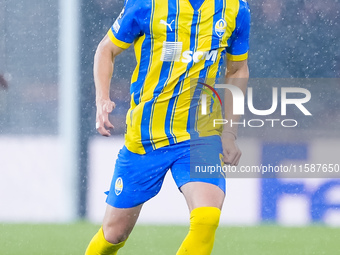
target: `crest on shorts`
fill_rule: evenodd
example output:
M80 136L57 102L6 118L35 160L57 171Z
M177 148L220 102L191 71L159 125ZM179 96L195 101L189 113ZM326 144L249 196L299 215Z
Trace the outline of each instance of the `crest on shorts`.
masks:
M215 33L216 33L218 37L223 37L224 33L225 34L227 27L227 22L223 19L218 20L215 24Z
M117 179L115 183L115 193L118 197L122 192L123 188L123 181L121 177L117 178Z

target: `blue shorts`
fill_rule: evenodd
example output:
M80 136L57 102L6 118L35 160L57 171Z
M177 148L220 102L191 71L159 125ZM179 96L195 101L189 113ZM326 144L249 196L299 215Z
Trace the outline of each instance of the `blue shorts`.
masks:
M190 140L157 149L153 151L143 155L132 153L124 146L119 152L115 167L113 178L111 184L110 191L106 193L108 195L106 201L110 205L117 208L130 208L142 204L158 194L161 188L165 175L170 168L172 175L178 188L189 182L200 182L209 183L218 186L225 192L225 178L221 175L212 177L205 175L200 176L196 174L194 179L191 174L196 165L202 166L205 165L220 165L222 150L221 140L219 136L211 136L209 137L199 138L194 141Z

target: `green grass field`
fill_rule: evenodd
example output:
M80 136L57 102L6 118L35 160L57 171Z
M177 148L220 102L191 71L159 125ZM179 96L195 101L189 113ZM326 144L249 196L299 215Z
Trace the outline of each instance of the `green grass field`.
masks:
M269 225L271 226L248 227L225 227L221 226L218 230L214 249L212 254L217 255L227 254L234 255L333 255L340 254L340 228L330 228L322 226L316 226L300 228L286 228ZM25 224L0 224L0 255L71 255L84 254L87 244L91 238L98 230L99 226L83 222L67 225L47 225L41 224L37 225ZM176 251L187 232L187 227L179 226L137 226L128 241L126 246L120 252L121 255L175 255Z

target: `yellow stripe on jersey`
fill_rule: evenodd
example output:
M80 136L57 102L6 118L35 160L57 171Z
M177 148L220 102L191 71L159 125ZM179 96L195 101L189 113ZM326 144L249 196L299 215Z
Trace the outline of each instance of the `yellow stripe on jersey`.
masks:
M140 139L141 135L141 131L139 127L141 122L142 116L142 112L137 110L136 112L140 112L141 114L134 114L135 109L139 102L135 102L134 97L134 93L131 94L130 108L127 113L126 118L126 132L130 136L125 136L125 140L126 140L125 144L131 151L135 153L144 154L145 150L144 151ZM143 43L145 39L145 34L137 39L134 43L134 48L136 59L137 64L135 69L132 75L131 82L132 83L137 81L138 77L141 60L141 50ZM139 150L133 150L134 147L139 147ZM130 145L132 140L135 145Z
M157 85L159 80L162 68L162 62L160 62L162 54L163 42L166 41L167 27L166 25L162 25L161 20L166 21L168 13L168 1L161 2L157 1L155 3L154 13L158 15L153 16L152 24L152 28L153 34L158 34L157 40L154 40L152 60L151 64L153 68L150 68L147 76L145 80L145 84L149 84L147 92L145 89L142 97L142 101L149 101L154 98L154 99L151 110L151 114L149 122L149 131L152 145L154 150L155 148L156 150L155 143L162 147L170 144L167 139L153 141L153 137L166 137L163 125L164 125L165 118L164 111L167 107L167 101L165 101L158 103L158 98L153 96ZM155 105L161 106L163 110L161 115L156 112ZM155 118L156 115L159 118ZM159 64L152 64L157 63Z
M152 115L153 119L150 120L150 129L151 137L155 137L153 144L155 149L169 145L169 141L165 132L164 126L166 118L165 112L168 107L171 94L166 93L164 86L163 92L158 95L152 107ZM162 34L163 36L159 41L158 47L160 47L160 49L155 57L155 62L159 61L162 57L163 52L162 50L164 46L163 43L167 41L167 38L166 38L168 26L164 24L164 20L166 22L168 18L168 1L163 1L159 7L162 15L158 15L158 19L155 19L155 23L157 31L154 31L158 34ZM174 63L176 62L171 62L171 64L166 78L165 84L173 84L169 81L172 77L172 71L174 68ZM159 76L163 66L159 64L158 68ZM150 77L150 79L154 79L157 77ZM161 139L157 139L157 137L162 137ZM158 86L158 83L154 84ZM170 24L175 26L173 23Z
M134 48L136 60L137 64L132 75L131 82L132 83L136 82L138 80L138 76L140 67L141 59L141 51L142 45L145 39L145 33L144 35L138 38L134 43Z
M129 48L129 47L131 44L118 40L114 35L111 29L110 29L107 34L108 34L109 37L112 42L117 46L123 49L125 49Z
M155 84L156 79L160 78L158 73L158 76L154 75L155 81L152 82L145 80L142 88L140 92L139 102L133 102L137 105L134 109L130 109L128 113L132 125L127 125L127 131L125 137L125 145L131 152L141 154L145 154L146 152L141 140L142 134L141 126L143 115L143 110L145 102L151 100L153 91L149 86L151 84ZM150 38L151 42L150 54L151 58L148 65L148 74L146 78L152 76L152 64L155 59L153 58L155 54L156 48L154 48L155 41L154 38ZM159 7L155 0L152 0L151 12L150 19L149 28L152 35L155 24L154 23L154 18L156 7ZM143 41L137 41L137 47L135 47L136 56L142 57L142 49L145 36ZM134 78L137 82L137 72L137 68L134 72ZM149 85L145 94L144 91L145 84ZM140 64L141 59L139 59Z
M196 51L205 52L210 52L211 48L212 41L211 40L213 33L214 21L215 5L215 1L206 1L202 5L200 9L199 21L196 30ZM190 86L190 80L194 79L198 79L201 71L205 67L206 63L204 60L205 56L197 55L200 61L194 64L190 70L188 74L189 79L188 80L187 85ZM202 121L201 114L201 103L196 112L195 131L202 135L199 131L199 126L202 126L198 123ZM218 67L218 63L217 61L212 65ZM209 105L210 96L207 101L208 105ZM210 66L208 70L212 67ZM204 80L207 82L207 79ZM205 77L208 78L208 76ZM213 85L214 84L208 84Z
M167 80L167 85L157 99L157 104L155 105L154 116L155 120L157 120L153 122L153 133L156 134L161 132L157 129L162 129L162 133L164 131L164 127L166 115L167 108L175 87L177 84L181 75L185 72L187 68L187 64L181 61L176 61L172 63L172 67L171 71ZM182 12L178 13L174 22L179 27L176 31L176 37L178 42L182 42L182 52L190 50L190 40L187 39L190 38L190 25L192 21L192 17L194 13L193 9L183 1L177 0L177 5ZM182 106L181 111L181 120L176 127L181 130L181 134L175 134L173 129L172 134L177 137L177 142L188 140L190 137L189 133L185 132L186 128L188 116L188 109ZM156 148L159 148L165 145L169 145L169 139L161 140L156 144ZM186 97L187 94L183 93L180 97ZM190 94L189 95L186 100L190 99ZM178 31L183 31L182 33L178 33Z
M223 0L222 18L225 20L225 17L226 11L225 11L227 7L227 0ZM228 38L225 34L224 38L223 36L221 41L220 39L220 47L227 47L224 45L228 44L227 42Z
M247 53L240 55L232 55L228 53L227 54L227 59L233 61L243 61L247 59L248 57L248 51Z
M227 40L229 39L236 27L236 21L235 17L237 16L239 8L239 0L227 0L225 8L224 17L223 17L227 23L228 24L227 29L222 39L222 47L228 47L229 45L228 46Z
M190 138L190 134L186 132L187 121L189 114L189 110L186 105L187 100L190 100L190 79L187 79L188 73L187 73L185 78L180 85L180 94L176 98L173 106L172 111L170 122L171 124L170 128L170 132L176 142L184 141ZM178 40L183 43L183 52L190 50L190 43L191 31L191 24L193 20L194 11L188 1L179 1L181 13L178 18L178 25L182 27L181 33L178 33ZM180 76L186 73L187 68L187 64L183 63L183 61L175 62L174 75L177 78L172 81L175 86L179 81ZM176 87L172 86L168 88L169 93ZM186 25L190 23L190 26ZM181 60L182 60L183 56L182 55Z

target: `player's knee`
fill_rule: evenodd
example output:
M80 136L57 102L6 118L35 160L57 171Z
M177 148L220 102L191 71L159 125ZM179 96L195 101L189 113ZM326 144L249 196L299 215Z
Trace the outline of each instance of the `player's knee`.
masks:
M112 244L118 244L127 240L128 236L129 236L127 232L120 230L122 231L120 231L112 225L103 225L103 229L104 237L106 240L108 242Z
M221 212L219 208L213 207L200 207L193 210L192 209L190 221L191 223L191 229L194 230L199 229L197 230L202 230L215 231L218 226Z

